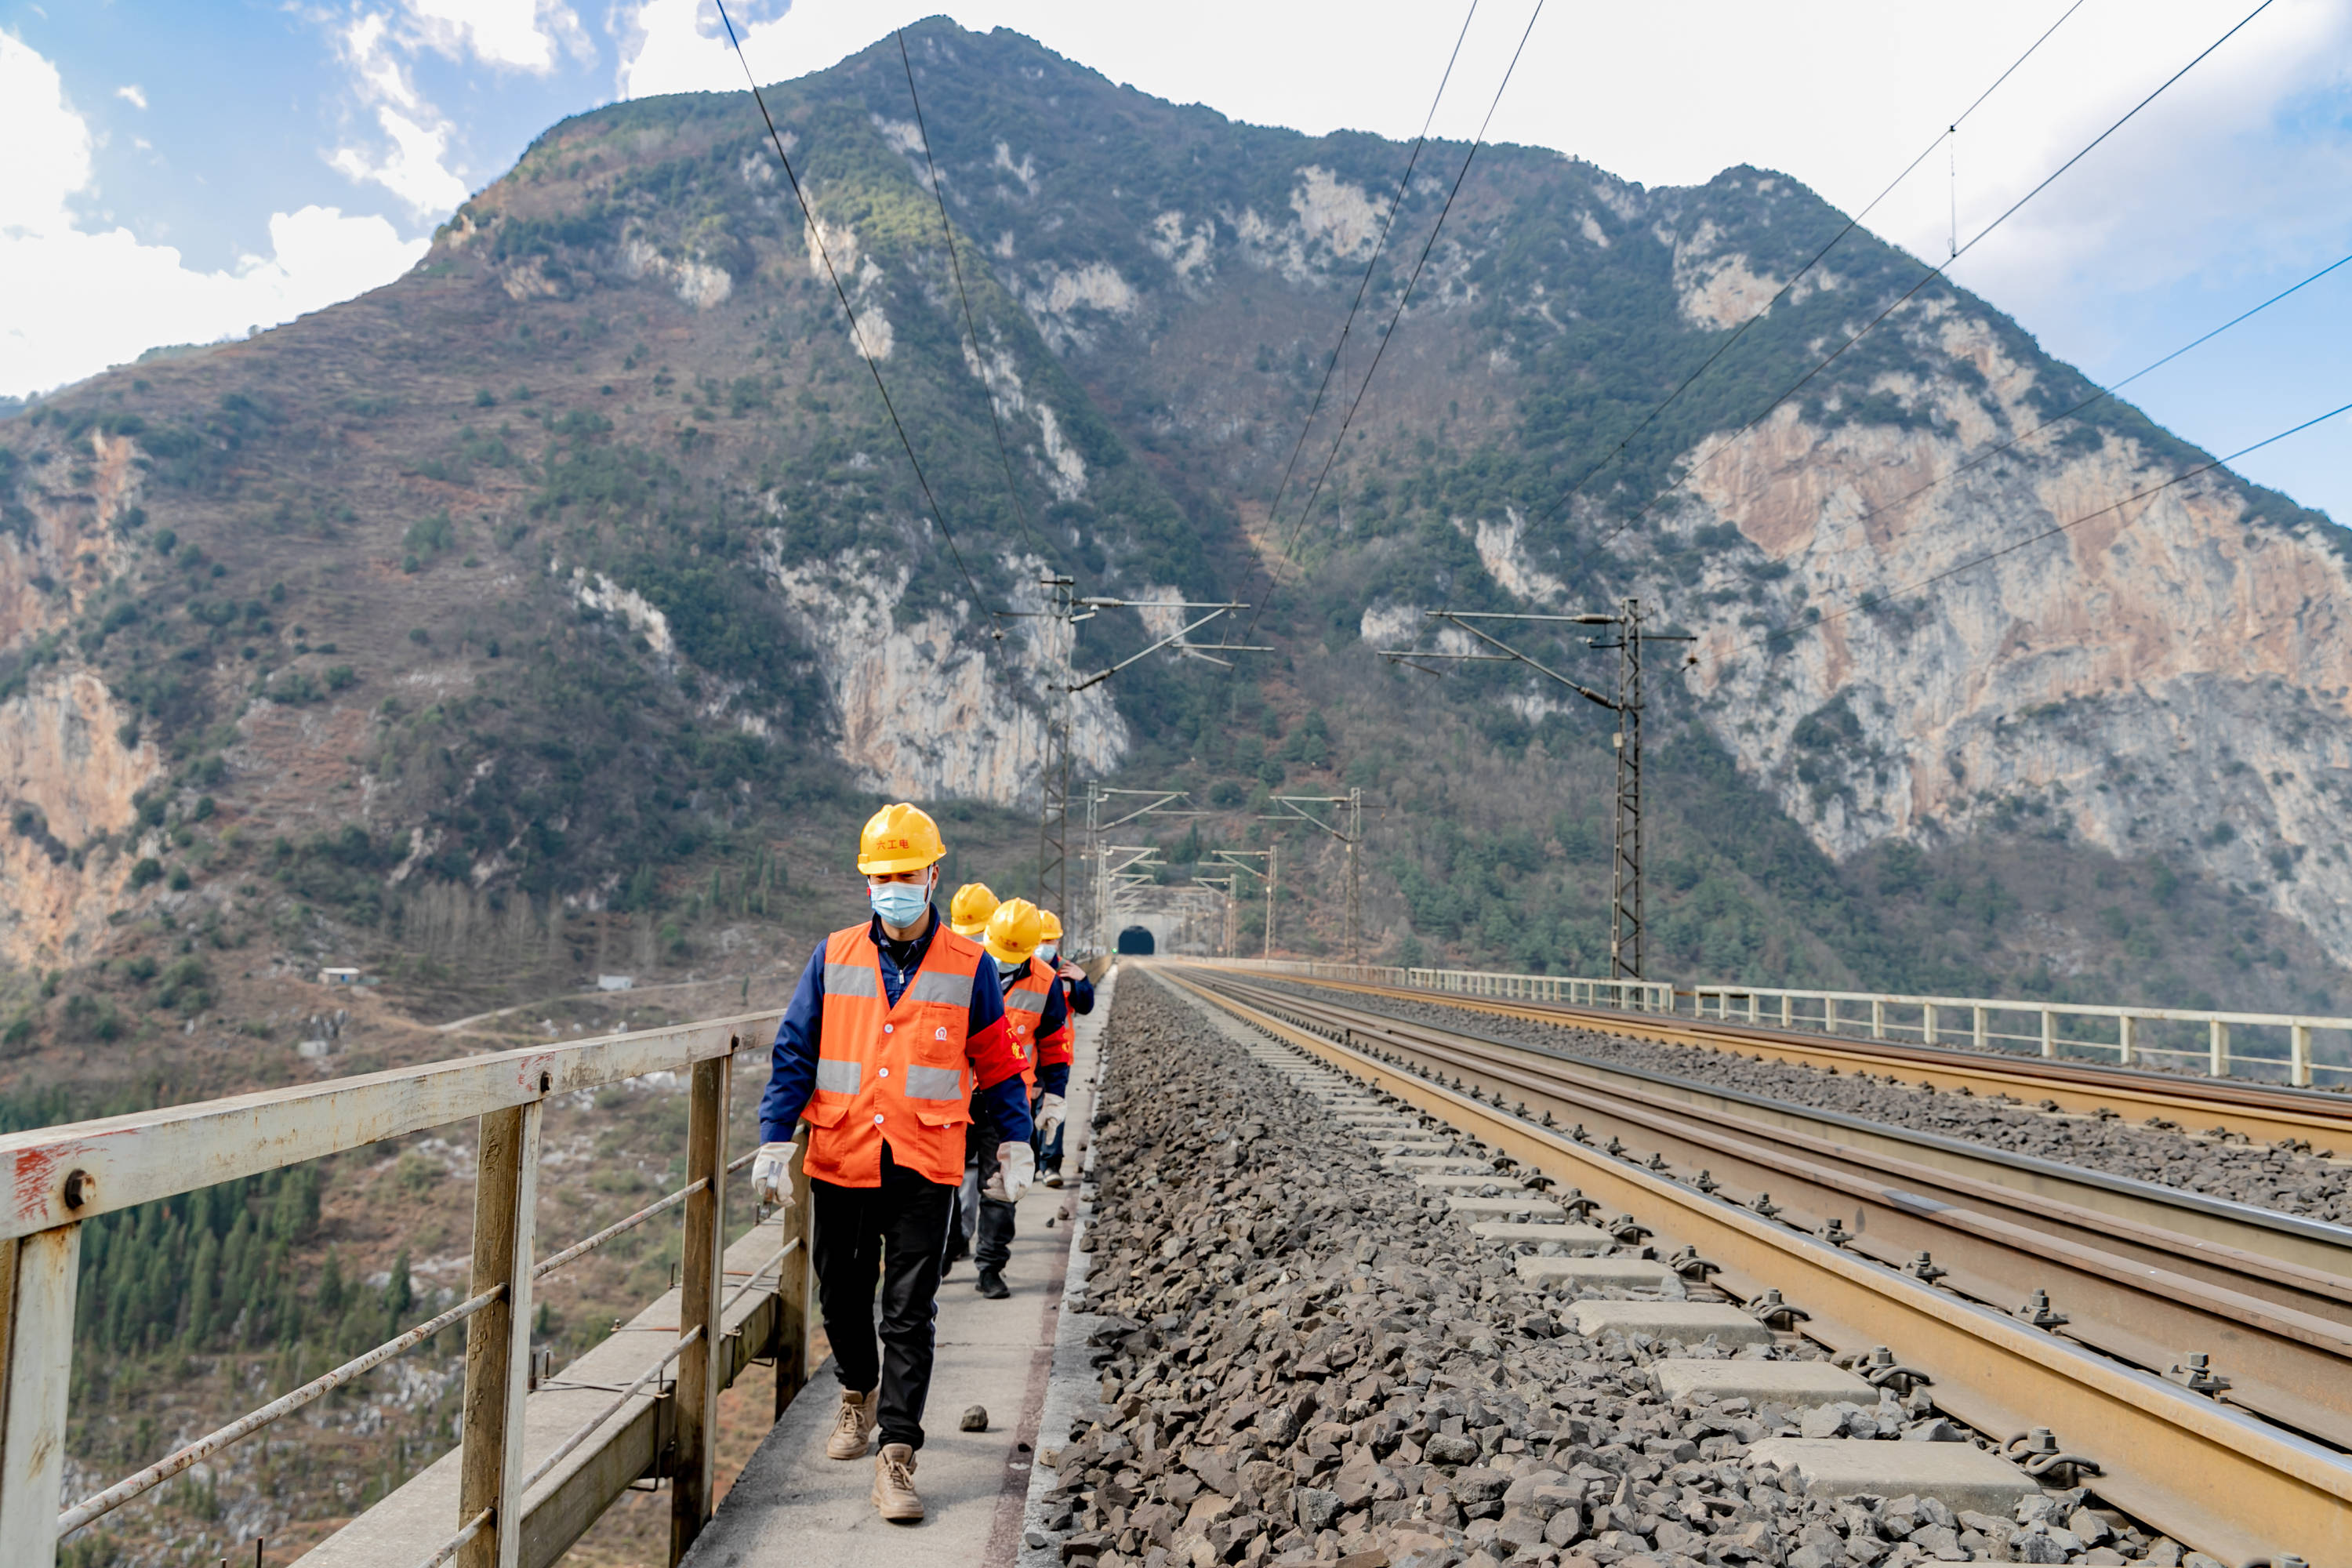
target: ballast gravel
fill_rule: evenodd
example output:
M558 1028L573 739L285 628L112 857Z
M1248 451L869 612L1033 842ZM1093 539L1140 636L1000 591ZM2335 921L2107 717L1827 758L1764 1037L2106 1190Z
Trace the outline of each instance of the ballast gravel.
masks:
M1040 1438L1054 1481L1029 1546L1097 1567L1337 1563L1350 1568L1494 1568L1505 1563L1591 1568L1689 1568L1702 1563L1903 1568L1927 1560L2219 1566L2142 1531L2077 1490L2042 1490L2005 1518L1955 1510L1930 1497L1806 1499L1796 1477L1747 1462L1749 1446L1772 1436L1887 1440L1933 1419L1924 1394L1812 1409L1663 1397L1651 1367L1662 1358L1811 1360L1820 1349L1790 1336L1738 1350L1575 1331L1573 1302L1633 1291L1543 1289L1517 1278L1512 1247L1481 1240L1406 1168L1387 1170L1374 1146L1318 1098L1358 1092L1153 982L1120 987L1106 1039L1108 1065L1095 1126L1087 1310L1107 1318L1090 1340L1100 1377L1101 1419ZM1486 1157L1477 1145L1390 1101L1424 1137L1471 1161ZM1526 1190L1498 1169L1496 1191Z
M1434 1003L1350 993L1345 1004L1398 1017L1784 1100L2320 1220L2352 1224L2352 1169L2308 1152L2194 1135L2205 1130L2151 1128L2117 1119L2049 1114L2031 1106L1919 1086L1933 1079L1933 1068L1915 1066L1912 1078L1833 1071L1701 1047L1661 1043L1580 1027L1558 1026ZM1272 987L1328 1003L1335 994L1307 985L1276 984Z

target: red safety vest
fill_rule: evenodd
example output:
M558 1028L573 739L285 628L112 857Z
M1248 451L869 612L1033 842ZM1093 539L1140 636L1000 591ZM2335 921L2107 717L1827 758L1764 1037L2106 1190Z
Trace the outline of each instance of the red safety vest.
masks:
M1036 1085L1036 1070L1043 1044L1035 1037L1055 979L1050 972L1042 972L1034 960L1028 960L1003 996L1008 1033L1022 1058L1022 1074L1026 1087L1034 1092Z
M844 929L827 939L815 1089L802 1116L813 1129L803 1166L810 1176L841 1186L875 1187L880 1184L880 1152L887 1139L895 1162L934 1182L952 1185L961 1181L971 1094L982 1084L968 1052L969 1009L982 948L940 923L895 1006L887 1001L878 952L867 924Z

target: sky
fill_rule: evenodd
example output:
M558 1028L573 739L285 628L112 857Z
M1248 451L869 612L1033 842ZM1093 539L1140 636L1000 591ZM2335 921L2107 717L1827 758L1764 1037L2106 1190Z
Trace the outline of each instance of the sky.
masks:
M160 345L244 335L389 281L421 257L435 226L558 119L621 99L743 85L710 0L0 0L0 398L49 391ZM1930 262L1945 259L2262 3L2258 0L1979 0L1965 8L1901 0L1655 0L1648 5L1478 0L1435 132L1475 133L1522 37L1525 51L1492 116L1491 137L1563 151L1647 184L1694 184L1742 162L1792 174L1850 213L1864 208L1924 149L1933 153L1868 216L1869 226ZM2103 384L2129 374L2352 250L2352 0L2270 0L2239 32L1953 263L1952 274ZM1260 124L1414 135L1466 6L1336 0L973 0L944 8L965 27L1011 27L1134 88ZM2130 387L2128 395L2185 437L2223 455L2352 400L2352 266ZM762 82L819 70L941 6L890 0L743 0L730 6ZM2234 465L2352 525L2352 415ZM2048 39L1990 96L1979 97L2046 31Z

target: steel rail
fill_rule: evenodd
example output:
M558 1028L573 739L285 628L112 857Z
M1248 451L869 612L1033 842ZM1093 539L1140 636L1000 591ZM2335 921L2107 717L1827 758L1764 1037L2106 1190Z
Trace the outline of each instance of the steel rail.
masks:
M60 1513L56 1523L59 1538L102 1517L215 1453L348 1383L492 1304L504 1294L504 1285L478 1294L186 1446Z
M1974 1143L1576 1055L1563 1047L1510 1040L1371 1012L1380 1023L1274 986L1234 984L1222 978L1212 984L1307 1018L1325 1016L1334 1027L1441 1046L1464 1039L1591 1079L1630 1103L1696 1118L1858 1173L1877 1173L1945 1201L1993 1208L2027 1226L2352 1325L2352 1228Z
M2342 1456L2288 1431L1844 1249L1413 1074L1180 975L1161 973L1167 983L1461 1130L1552 1178L1572 1180L1596 1199L1651 1215L1657 1237L1692 1244L1723 1268L1717 1281L1737 1297L1752 1298L1768 1279L1811 1314L1801 1331L1839 1352L1891 1345L1904 1363L1931 1370L1937 1405L1981 1432L1999 1435L2044 1426L2102 1468L2095 1489L2111 1503L2229 1564L2292 1553L2327 1565L2352 1561L2352 1467Z
M2105 1107L2136 1121L2152 1115L2189 1124L2210 1116L2231 1130L2267 1142L2284 1138L2352 1145L2352 1099L2327 1092L1990 1052L1803 1033L1722 1020L1511 999L1336 979L1284 976L1299 984L1708 1048L1727 1049L1802 1065L1885 1072L1895 1068L1933 1072L1939 1087L1967 1087L1974 1093L2052 1098L2070 1111L2090 1115Z
M1412 1041L1373 1025L1355 1032L1471 1074L1475 1094L1500 1094L1499 1085L1602 1123L1593 1135L1648 1137L1654 1153L1689 1172L1706 1172L1732 1199L1744 1202L1786 1200L1775 1212L1810 1217L1809 1230L1851 1215L1854 1235L1842 1244L1898 1268L1923 1250L1944 1270L1943 1286L2000 1310L2017 1310L2046 1290L2048 1306L2070 1317L2047 1325L2081 1342L2158 1375L2179 1370L2198 1352L2217 1357L2216 1368L2236 1382L2225 1391L2228 1401L2341 1448L2352 1445L2352 1327L2078 1241L2068 1240L1882 1181L1866 1163L1844 1171L1673 1110L1660 1111L1580 1085L1489 1049Z

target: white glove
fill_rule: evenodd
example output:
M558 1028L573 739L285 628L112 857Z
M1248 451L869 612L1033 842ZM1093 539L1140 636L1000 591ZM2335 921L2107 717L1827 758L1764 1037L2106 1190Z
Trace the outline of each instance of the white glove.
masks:
M1036 1120L1039 1142L1050 1142L1064 1122L1066 1112L1065 1096L1049 1092L1043 1096L1038 1107Z
M751 1184L756 1201L771 1206L782 1206L790 1204L794 1194L791 1165L794 1146L791 1142L763 1143L756 1154L751 1166Z
M1015 1203L1033 1183L1034 1176L1034 1156L1030 1145L1024 1142L1009 1142L1000 1144L996 1152L996 1168L982 1189L982 1195L995 1201Z

